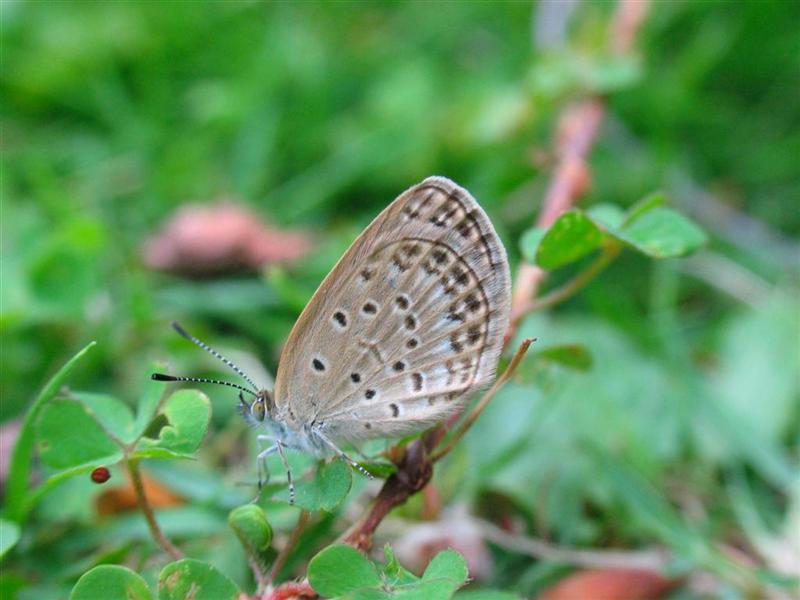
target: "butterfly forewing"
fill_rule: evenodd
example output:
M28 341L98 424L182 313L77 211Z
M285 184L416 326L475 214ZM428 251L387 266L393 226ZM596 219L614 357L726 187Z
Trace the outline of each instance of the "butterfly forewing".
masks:
M467 191L444 177L431 177L403 193L370 224L329 274L302 313L288 339L277 373L275 396L277 410L294 428L313 423L332 437L350 439L398 435L423 429L457 408L466 394L493 378L510 310L509 270L505 251L485 213Z

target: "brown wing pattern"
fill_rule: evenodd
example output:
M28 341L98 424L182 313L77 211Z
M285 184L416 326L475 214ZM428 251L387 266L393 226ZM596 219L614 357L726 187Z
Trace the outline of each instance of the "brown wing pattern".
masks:
M275 396L278 412L295 427L314 421L335 438L389 437L423 429L458 407L466 394L492 379L510 314L510 279L506 253L485 213L467 191L444 177L431 177L403 193L368 226L327 276L299 318L287 341L277 374Z

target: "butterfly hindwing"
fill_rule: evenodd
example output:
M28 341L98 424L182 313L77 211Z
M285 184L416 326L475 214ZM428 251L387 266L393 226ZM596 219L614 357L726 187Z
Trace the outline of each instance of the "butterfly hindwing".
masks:
M406 191L384 210L356 240L317 290L289 336L278 370L275 393L276 406L295 427L314 422L335 438L389 437L425 428L458 407L467 393L491 380L499 357L510 308L509 270L505 252L486 214L467 192L446 178L432 177Z

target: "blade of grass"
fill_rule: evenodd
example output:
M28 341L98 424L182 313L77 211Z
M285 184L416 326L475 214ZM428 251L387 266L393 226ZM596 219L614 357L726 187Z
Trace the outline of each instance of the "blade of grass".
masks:
M35 438L34 433L34 424L37 416L42 407L56 395L75 366L96 343L92 341L75 355L50 379L25 415L11 458L6 494L6 511L8 518L18 523L23 522L27 514L27 507L31 505L25 501L30 477L31 462Z

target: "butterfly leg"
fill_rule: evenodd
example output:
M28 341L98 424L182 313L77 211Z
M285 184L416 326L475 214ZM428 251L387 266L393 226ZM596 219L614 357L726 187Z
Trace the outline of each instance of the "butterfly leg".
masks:
M266 459L271 455L278 451L278 446L274 445L262 450L259 444L263 441L273 441L268 436L258 436L259 452L256 458L258 478L258 492L254 502L259 500L263 486L269 481L270 473L266 465Z
M370 473L338 447L326 436L318 431L313 432L338 456L345 460L349 464L363 475L370 479L374 479L373 475Z
M283 445L280 440L276 440L276 447L281 457L285 470L286 468L289 492L289 501L290 505L294 505L295 499L295 489L291 469L289 465Z

